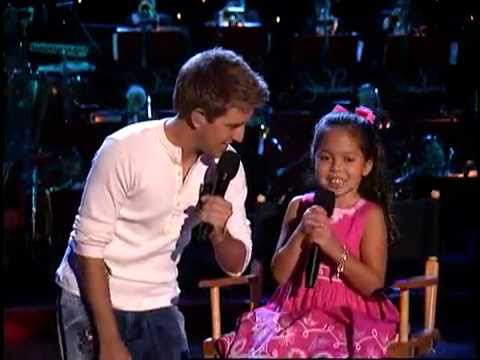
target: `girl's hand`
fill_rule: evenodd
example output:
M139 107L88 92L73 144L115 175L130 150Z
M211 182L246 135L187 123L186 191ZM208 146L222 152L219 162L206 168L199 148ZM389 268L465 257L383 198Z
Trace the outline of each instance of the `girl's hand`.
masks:
M307 237L311 237L315 229L323 226L325 222L328 223L328 220L326 212L323 208L317 205L313 205L305 211L299 224L297 229Z
M309 235L310 242L317 244L321 249L325 251L326 247L327 249L331 243L337 243L336 239L333 236L330 225L327 217L326 220L321 222L321 223L313 228Z
M324 253L331 256L333 254L338 250L343 248L334 236L330 225L330 221L325 210L321 207L314 205L305 212L301 222L299 225L300 229L305 235L307 241L317 244Z

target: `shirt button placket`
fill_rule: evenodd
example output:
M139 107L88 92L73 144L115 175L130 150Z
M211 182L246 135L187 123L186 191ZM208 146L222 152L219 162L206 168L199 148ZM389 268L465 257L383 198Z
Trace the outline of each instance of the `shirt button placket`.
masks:
M182 173L182 169L180 165L179 165L177 169L177 180L179 185L178 188L177 194L175 194L176 199L175 203L176 209L177 211L180 207L180 203L179 198L181 189L183 184L183 180L182 178L183 174Z

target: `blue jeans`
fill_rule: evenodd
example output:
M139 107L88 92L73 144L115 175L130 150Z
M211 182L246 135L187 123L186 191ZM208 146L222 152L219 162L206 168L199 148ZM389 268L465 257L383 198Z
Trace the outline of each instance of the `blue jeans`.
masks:
M128 311L114 310L118 328L123 341L131 354L133 360L182 360L190 357L183 316L176 306L144 311ZM60 349L63 360L93 360L97 358L98 354L95 331L91 318L84 303L81 298L64 290L60 290L57 308L57 326Z

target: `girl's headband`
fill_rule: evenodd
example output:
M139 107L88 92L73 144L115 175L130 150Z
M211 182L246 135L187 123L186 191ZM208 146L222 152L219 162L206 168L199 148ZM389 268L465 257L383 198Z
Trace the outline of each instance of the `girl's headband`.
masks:
M360 106L355 109L354 113L359 116L365 119L369 124L373 125L376 117L372 110L367 107L363 106ZM338 104L337 103L331 112L349 112L347 109L342 106Z

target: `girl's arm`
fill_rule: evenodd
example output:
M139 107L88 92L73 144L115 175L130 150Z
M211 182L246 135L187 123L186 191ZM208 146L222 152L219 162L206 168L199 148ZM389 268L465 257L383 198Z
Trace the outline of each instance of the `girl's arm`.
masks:
M371 296L374 291L384 286L387 260L387 231L383 213L380 207L374 206L369 209L367 215L364 233L360 245L360 256L358 257L349 254L345 263L342 276L347 281L364 296ZM322 251L332 258L335 263L338 263L343 254L343 249L338 241L329 241L322 247Z
M272 259L271 266L273 276L277 283L281 286L287 282L300 258L301 253L303 249L303 243L306 235L301 231L301 227L299 225L292 233L292 229L297 216L298 207L302 197L296 197L289 203L284 217L276 251Z

